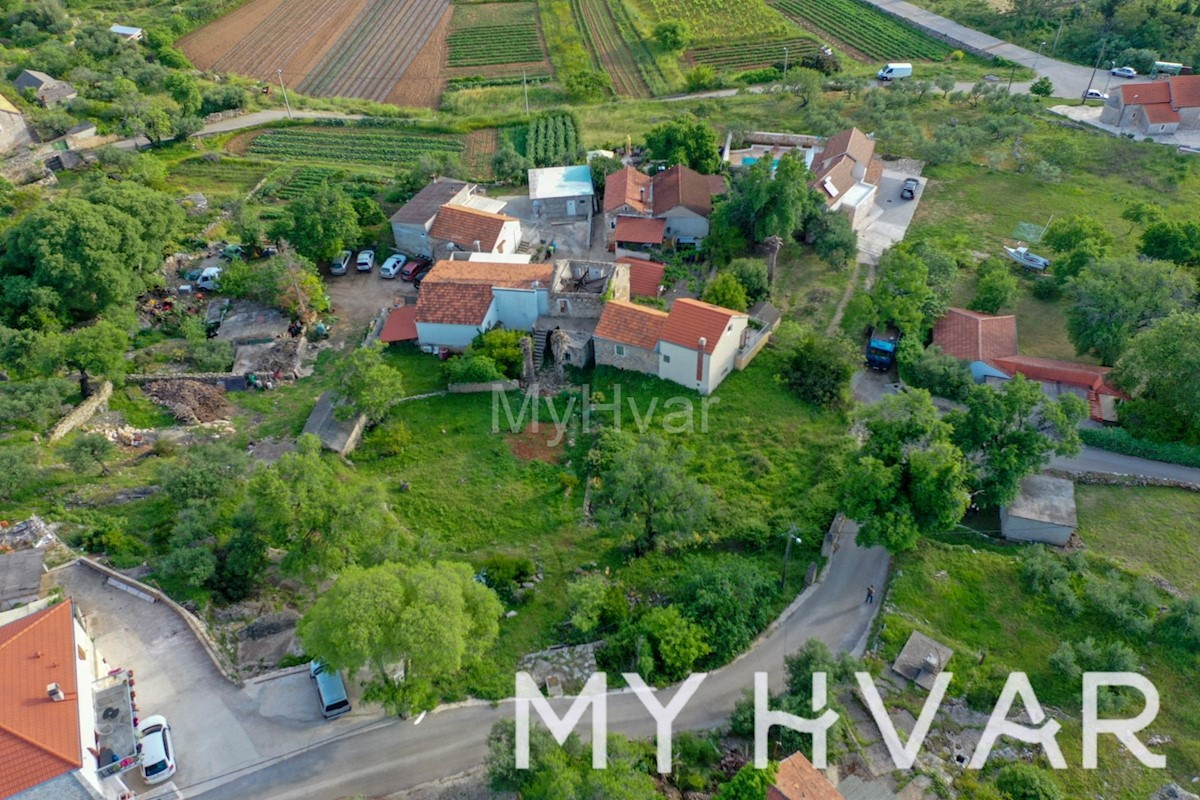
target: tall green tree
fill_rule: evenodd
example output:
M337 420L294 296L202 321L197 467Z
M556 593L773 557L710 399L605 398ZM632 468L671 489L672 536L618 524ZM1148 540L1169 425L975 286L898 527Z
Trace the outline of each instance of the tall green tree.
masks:
M920 336L932 321L926 314L926 310L934 301L935 295L929 284L929 269L921 259L904 248L893 248L884 253L879 265L880 277L872 293L877 324L893 324L907 336Z
M1079 354L1095 354L1104 365L1113 365L1125 351L1133 337L1156 321L1176 311L1195 308L1196 279L1176 266L1160 261L1145 261L1132 257L1115 257L1096 262L1083 270L1070 284L1071 305L1067 313L1068 335Z
M684 115L662 123L650 129L645 136L646 144L654 159L665 161L669 164L684 164L701 173L710 174L716 171L721 162L715 130L706 122L690 115Z
M358 215L350 198L338 187L327 184L323 184L289 204L285 223L276 238L286 238L304 258L319 262L332 260L341 250L353 247L360 237Z
M859 348L843 336L826 337L809 328L804 328L794 333L785 330L780 338L786 345L780 377L802 400L813 405L842 409L850 403L850 381L863 362Z
M403 379L400 372L383 361L383 345L377 341L367 346L358 348L344 361L340 372L339 395L349 401L349 405L344 407L351 415L355 412L363 413L371 424L376 424L386 417L387 413L403 397Z
M1016 301L1018 294L1018 283L1009 266L997 260L989 259L980 267L980 275L975 294L967 308L987 314L995 314L1003 308L1011 308Z
M1151 259L1160 259L1190 266L1200 265L1200 223L1192 220L1157 220L1147 224L1142 234L1140 252Z
M968 489L972 471L962 452L952 441L953 429L941 420L928 392L921 389L912 389L906 393L886 396L861 414L860 419L866 433L865 441L847 469L842 492L846 514L859 522L859 543L865 545L883 545L892 552L901 552L913 548L922 535L949 530L959 523L969 503Z
M711 304L741 312L745 311L748 307L747 291L732 272L725 271L719 273L705 287L702 296L703 301Z
M1082 215L1073 215L1053 220L1040 241L1058 255L1051 268L1055 279L1062 283L1075 276L1087 265L1106 256L1115 242L1113 234L1097 219Z
M374 694L392 711L424 710L437 699L431 690L432 682L452 676L477 661L492 647L499 633L499 619L504 609L492 590L475 581L471 567L460 562L386 563L372 568L348 567L319 599L299 623L297 632L307 652L334 668L355 671L367 667L373 675ZM403 681L396 680L395 668L403 663Z
M1157 322L1134 338L1112 374L1112 381L1136 398L1155 401L1167 405L1191 430L1200 432L1200 313L1177 312Z
M983 385L972 386L965 399L966 410L952 412L944 418L953 429L952 441L966 455L974 473L972 483L978 504L995 507L1011 503L1019 492L1021 480L1038 471L1054 455L1071 456L1079 454L1080 442L1077 426L1088 414L1087 402L1074 395L1066 394L1056 400L1049 400L1038 383L1018 375L999 389Z
M599 521L617 531L630 541L634 552L640 555L691 535L707 521L711 504L711 492L689 475L686 469L689 454L657 435L647 434L635 439L631 434L619 433L606 438L605 449L620 454L607 459L601 454L601 463L608 462L601 473L601 485L594 495L595 516Z

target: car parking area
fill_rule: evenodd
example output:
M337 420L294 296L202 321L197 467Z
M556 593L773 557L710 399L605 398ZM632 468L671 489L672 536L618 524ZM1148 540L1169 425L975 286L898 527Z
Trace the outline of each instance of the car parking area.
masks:
M121 667L134 670L137 708L142 719L161 714L170 724L177 766L172 782L188 796L237 776L239 770L266 762L348 733L380 719L378 710L362 710L356 701L354 712L329 722L322 718L307 666L280 671L236 687L221 674L184 620L165 603L152 603L109 585L104 574L78 563L53 571L53 579L75 604L108 669ZM145 789L140 773L132 771L123 778L133 789Z

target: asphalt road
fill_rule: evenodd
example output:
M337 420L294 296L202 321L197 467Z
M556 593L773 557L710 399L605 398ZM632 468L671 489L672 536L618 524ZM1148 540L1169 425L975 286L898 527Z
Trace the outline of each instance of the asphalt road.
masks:
M419 721L395 721L267 764L206 792L195 786L188 795L209 800L330 800L351 795L376 796L404 790L479 766L485 758L487 733L496 721L514 716L514 704L508 700L495 706L479 703L444 709ZM868 585L885 586L890 560L883 548L864 549L855 545L848 529L830 560L825 579L804 593L747 653L720 670L710 673L676 720L676 730L722 727L743 691L753 688L755 672L769 672L772 691L783 687L785 657L810 638L818 638L835 650L861 653L877 606L863 603ZM633 694L613 692L607 698L608 730L636 737L653 736L655 729L653 720ZM590 729L590 715L586 715L578 730L584 736ZM561 715L569 703L555 700L556 711ZM659 693L659 701L665 704L671 689Z
M1074 458L1055 457L1049 464L1049 468L1075 472L1093 472L1132 475L1190 482L1200 484L1200 469L1124 455L1086 446L1084 446L1079 456Z

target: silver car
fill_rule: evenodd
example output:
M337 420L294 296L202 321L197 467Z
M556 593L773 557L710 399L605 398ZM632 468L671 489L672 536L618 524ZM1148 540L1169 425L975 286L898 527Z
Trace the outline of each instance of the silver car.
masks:
M343 249L335 260L331 262L330 269L330 274L336 276L345 275L352 257L352 251Z
M387 258L380 267L380 278L393 279L397 276L408 259L405 255L397 253Z
M369 272L373 269L375 260L375 254L374 250L364 250L358 253L356 264L356 268L358 272Z

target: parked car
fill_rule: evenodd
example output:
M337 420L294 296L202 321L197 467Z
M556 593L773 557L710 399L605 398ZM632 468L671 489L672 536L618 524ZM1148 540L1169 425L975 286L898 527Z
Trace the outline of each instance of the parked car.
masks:
M138 727L138 733L140 738L141 768L145 783L152 784L163 782L175 774L176 766L170 732L170 728L163 716L154 715L142 720Z
M907 62L889 63L877 71L876 78L881 81L887 81L911 77L913 73L912 64Z
M409 260L400 271L399 275L402 280L412 282L419 271L428 268L431 262L426 258L416 257Z
M908 200L914 199L916 194L919 189L919 181L915 178L909 177L904 180L901 192L901 198Z
M380 278L393 279L401 272L408 258L405 255L397 253L387 258L380 267Z
M375 261L375 254L374 250L367 249L359 252L356 263L356 269L360 272L369 272L373 269Z
M345 275L347 271L350 261L353 255L351 250L342 250L337 257L330 265L330 274L336 276Z
M432 264L427 263L415 270L412 281L415 288L420 288L422 282L426 276L432 269Z
M322 714L327 720L349 712L351 707L342 677L338 671L331 669L321 662L314 659L310 664L310 676L314 681L317 692Z
M246 248L240 245L231 244L225 246L220 253L220 258L227 260L244 259L246 256Z
M1138 73L1133 67L1126 66L1110 69L1110 75L1126 78L1132 78L1136 77Z
M196 281L196 286L202 290L209 291L218 291L220 284L221 267L209 267L202 270Z
M1109 95L1098 90L1092 89L1088 89L1085 95L1085 99L1089 99L1108 100Z

